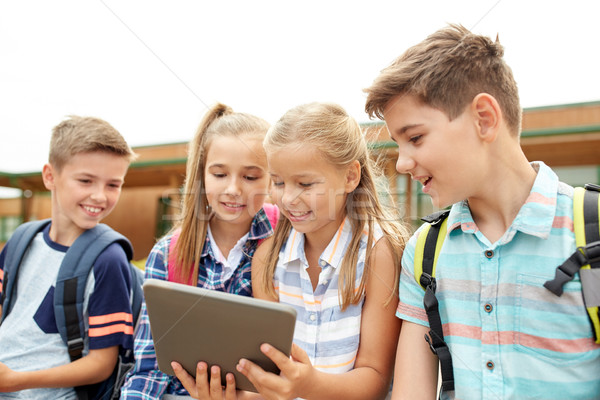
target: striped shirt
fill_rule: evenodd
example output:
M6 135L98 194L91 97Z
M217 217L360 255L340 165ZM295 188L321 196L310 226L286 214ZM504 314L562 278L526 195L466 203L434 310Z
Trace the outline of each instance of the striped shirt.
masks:
M165 374L159 371L145 303L143 303L135 335L134 352L136 363L134 369L128 374L127 379L121 391L121 399L159 399L165 394L188 396L187 392L181 383L176 377ZM222 264L218 262L207 236L203 249L199 270L198 287L227 292L247 296L252 296L250 280L251 274L250 270L252 257L259 241L272 235L273 231L265 213L262 209L254 218L249 232L248 239L243 247L244 251L238 267L228 279L224 279L225 272ZM145 278L168 280L168 253L172 235L168 235L159 241L150 252L146 265Z
M347 250L351 239L351 221L346 218L319 259L319 264L322 268L317 286L314 291L307 271L308 265L304 251L304 235L292 229L286 243L281 249L274 279L274 285L278 293L280 302L293 306L298 311L293 341L307 353L313 366L318 370L330 373L342 373L353 369L360 337L361 314L364 298L357 304L350 305L342 312L339 301L338 279L343 257ZM358 287L363 274L366 251L367 234L363 234L356 269L356 287ZM374 236L374 243L383 236L379 229Z
M558 177L544 163L532 163L538 173L530 194L510 227L496 243L490 243L477 228L466 202L454 204L449 215L447 236L436 267L437 293L444 333L452 356L456 389L454 396L461 399L600 399L600 347L594 343L591 327L583 302L579 275L565 285L563 295L559 298L543 287L544 282L554 278L556 268L576 250L573 229L572 188L558 181ZM414 279L413 262L417 232L410 240L403 255L400 285L400 302L396 313L399 318L427 326L427 317L423 308L423 290ZM452 398L447 394L442 394L443 399Z

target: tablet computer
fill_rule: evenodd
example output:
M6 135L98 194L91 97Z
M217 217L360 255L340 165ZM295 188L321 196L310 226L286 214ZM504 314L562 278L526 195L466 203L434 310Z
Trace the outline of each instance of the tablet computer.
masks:
M174 361L178 361L189 374L195 377L197 363L204 360L209 366L216 365L221 366L222 384L225 385L225 373L230 372L234 373L237 389L257 392L255 388L245 376L237 371L235 367L241 358L245 358L259 365L265 370L278 374L279 370L274 363L261 352L259 347L263 343L268 343L289 356L291 349L296 317L296 311L290 306L274 302L186 285L162 280L148 279L143 286L148 315L159 369L166 374L175 375L170 363Z

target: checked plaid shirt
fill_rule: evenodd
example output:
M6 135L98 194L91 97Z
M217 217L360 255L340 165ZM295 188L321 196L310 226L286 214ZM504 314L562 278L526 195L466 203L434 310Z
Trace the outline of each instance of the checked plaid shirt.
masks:
M134 352L136 363L134 369L128 374L127 379L121 391L121 399L131 399L142 400L159 399L165 394L188 396L187 392L177 378L163 373L158 368L146 307L144 302L135 335ZM273 230L262 208L253 219L246 244L244 246L244 254L237 268L229 279L223 279L224 269L213 253L207 236L202 253L198 281L198 287L227 292L247 296L252 295L250 278L251 274L250 270L252 257L259 241L272 235ZM146 265L145 278L168 280L168 252L171 239L170 234L159 241L150 252Z

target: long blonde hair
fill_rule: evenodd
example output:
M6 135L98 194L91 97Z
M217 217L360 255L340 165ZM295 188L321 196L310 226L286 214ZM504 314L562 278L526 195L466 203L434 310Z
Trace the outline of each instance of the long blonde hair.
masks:
M186 176L181 203L181 211L179 220L172 230L181 229L179 237L175 246L175 275L187 283L191 273L193 285L197 285L198 272L200 259L206 238L210 212L203 178L208 150L213 139L220 136L247 137L260 135L264 136L270 125L265 120L250 114L234 112L231 108L223 104L219 103L209 109L203 118L188 149L189 154L186 166Z
M388 302L393 298L397 290L400 268L400 258L408 235L408 231L395 211L383 205L380 200L376 180L382 174L370 156L364 136L359 125L341 106L331 103L311 103L292 108L281 119L270 128L264 141L264 147L268 154L290 144L305 144L312 145L320 151L324 159L333 165L341 168L349 165L356 160L360 163L361 175L357 188L348 195L346 202L346 213L352 224L352 239L343 258L339 276L340 304L343 311L348 305L358 303L364 294L368 274L363 273L358 289L355 291L356 271L361 237L364 230L368 231L365 271L369 268L369 259L374 242L375 223L380 226L391 247L396 265L394 291ZM288 218L281 218L275 230L272 246L266 260L266 264L259 282L268 294L277 298L273 284L273 279L280 250L285 244L292 226Z

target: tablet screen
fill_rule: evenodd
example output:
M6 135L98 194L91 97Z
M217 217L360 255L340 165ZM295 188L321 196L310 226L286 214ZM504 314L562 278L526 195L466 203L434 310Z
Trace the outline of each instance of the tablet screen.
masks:
M160 280L148 279L144 284L144 293L159 369L163 372L174 376L170 361L177 361L193 376L195 376L197 363L204 360L209 366L220 365L222 374L222 384L225 385L225 374L231 371L235 376L237 389L257 392L245 376L234 369L241 357L260 365L265 370L278 374L279 370L274 363L263 354L259 348L262 343L268 343L289 356L291 349L296 317L296 311L290 306L278 303Z

